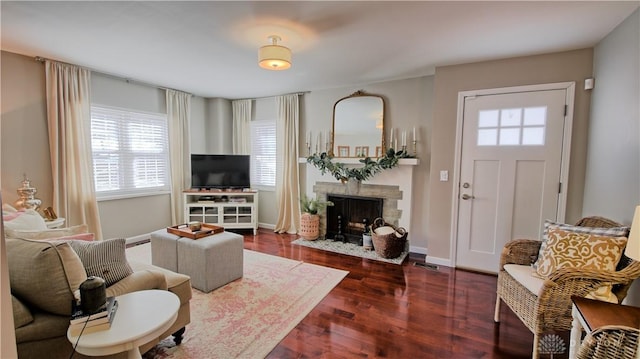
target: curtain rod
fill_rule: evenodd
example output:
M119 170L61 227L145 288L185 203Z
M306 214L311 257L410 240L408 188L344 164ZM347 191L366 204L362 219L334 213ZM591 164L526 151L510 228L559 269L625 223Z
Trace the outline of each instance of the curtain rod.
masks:
M104 72L87 67L83 66L72 64L65 62L44 58L40 56L36 56L35 60L43 63L48 60L73 66L75 66L109 77L119 80L123 80L128 83L138 84L153 87L163 90L172 90L187 93L193 97L194 95L185 91L170 88L162 86L129 78L127 78L109 73Z
M302 92L287 93L279 95L275 95L258 97L251 98L235 99L238 100L253 100L270 98L274 98L279 96L290 95L296 95L301 96L305 94L312 92L310 91L300 91Z

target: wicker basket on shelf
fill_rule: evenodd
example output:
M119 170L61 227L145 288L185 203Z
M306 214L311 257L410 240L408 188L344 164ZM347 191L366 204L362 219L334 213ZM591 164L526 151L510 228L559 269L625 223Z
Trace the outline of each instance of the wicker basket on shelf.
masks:
M371 228L372 230L372 238L374 249L379 256L389 259L398 257L404 250L406 245L408 232L402 227L396 227L385 222L383 218L377 218L373 223Z

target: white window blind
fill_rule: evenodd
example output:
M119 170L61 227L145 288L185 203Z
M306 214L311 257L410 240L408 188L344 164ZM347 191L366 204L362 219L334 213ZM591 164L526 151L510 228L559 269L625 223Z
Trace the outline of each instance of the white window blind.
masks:
M275 187L276 177L276 125L275 121L260 120L251 122L251 174L252 186L271 187Z
M97 198L132 196L166 191L170 191L169 180L169 166L167 117L163 114L146 113L98 106L91 106L91 141L93 160L94 180Z

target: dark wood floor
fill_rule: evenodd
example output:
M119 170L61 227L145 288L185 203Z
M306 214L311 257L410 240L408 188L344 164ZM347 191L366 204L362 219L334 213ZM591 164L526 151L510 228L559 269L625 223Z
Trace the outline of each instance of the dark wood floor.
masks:
M349 271L348 276L321 301L311 313L275 347L267 358L518 358L530 358L533 336L509 309L503 304L499 326L493 322L496 280L495 276L441 267L437 271L416 266L416 262L424 263L424 255L411 254L402 266L348 256L290 244L298 236L277 234L262 228L256 237L245 232L245 248L265 253Z

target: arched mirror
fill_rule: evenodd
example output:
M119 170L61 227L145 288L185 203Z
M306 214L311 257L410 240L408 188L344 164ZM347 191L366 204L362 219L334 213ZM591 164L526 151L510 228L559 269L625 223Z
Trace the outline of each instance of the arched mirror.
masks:
M379 157L383 155L384 151L384 101L381 96L368 94L359 91L351 95L341 99L335 103L333 114L333 126L332 149L334 157Z

